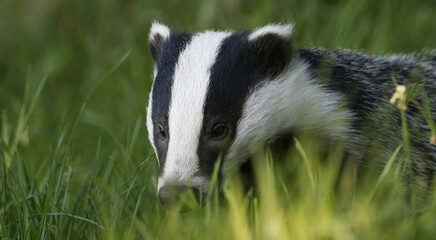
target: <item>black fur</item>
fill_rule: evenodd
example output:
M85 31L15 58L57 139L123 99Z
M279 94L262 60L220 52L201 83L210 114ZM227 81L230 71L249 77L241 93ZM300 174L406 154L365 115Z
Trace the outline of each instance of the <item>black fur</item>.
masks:
M167 138L163 139L160 135L159 128L160 123L168 134L168 115L169 105L171 101L171 91L173 80L174 70L180 54L190 41L192 36L186 33L179 33L171 32L169 38L162 43L162 49L158 50L154 48L149 50L153 53L154 51L156 56L161 56L156 58L156 64L158 71L154 84L152 95L153 100L152 111L152 119L154 127L153 131L154 139L154 143L156 147L158 159L161 161L160 174L162 173L168 147L168 141L170 137L167 133Z
M256 85L265 80L272 79L284 70L290 60L291 50L287 40L277 35L269 34L253 41L248 40L249 33L235 33L224 40L221 46L215 63L210 70L210 81L204 108L204 116L203 125L198 150L201 171L209 177L212 173L214 164L220 152L224 153L230 146L232 141L229 141L224 144L216 145L208 143L208 130L211 129L213 124L220 121L229 123L231 138L233 140L236 134L236 129L238 121L241 117L243 105L248 94Z
M273 78L278 76L289 63L292 58L292 49L291 40L278 35L276 34L271 33L260 36L249 43L249 48L254 50L255 55L254 57L256 66L261 70L261 75L266 76Z
M155 61L159 59L161 56L163 48L163 44L164 40L163 36L158 33L151 37L148 43L148 47L151 54Z

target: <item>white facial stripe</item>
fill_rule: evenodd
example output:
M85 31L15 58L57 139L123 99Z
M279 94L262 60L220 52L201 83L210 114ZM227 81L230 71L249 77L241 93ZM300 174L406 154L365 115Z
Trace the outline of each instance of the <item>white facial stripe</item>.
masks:
M257 29L252 32L248 37L249 41L251 41L266 34L270 34L271 33L276 34L285 38L290 38L292 34L293 25L292 24L289 24L285 25L268 25Z
M150 142L154 149L156 154L156 148L154 144L154 138L153 131L154 127L152 119L152 104L153 106L152 97L152 90L151 88L149 95L149 104L147 108L147 125L148 135ZM153 71L153 80L156 79L157 73L158 73L157 64L154 64Z
M169 113L169 140L168 149L162 176L159 179L158 188L167 184L180 185L187 185L197 187L207 185L208 180L200 176L196 176L199 170L199 160L197 152L200 134L203 122L203 109L209 83L210 69L214 63L221 43L231 33L223 32L205 32L194 36L190 43L180 55L175 69Z
M237 134L226 159L223 165L223 172L226 173L234 169L245 160L251 149L255 149L282 132L293 128L301 130L316 130L329 136L337 138L344 137L348 129L347 126L348 112L340 108L340 96L332 93L328 93L319 86L312 83L310 77L307 72L307 65L300 60L296 59L290 65L290 69L273 81L269 81L262 85L252 92L245 103L242 115L237 128Z
M147 123L148 137L151 144L155 152L156 153L157 153L154 141L154 125L152 119L152 107L153 103L152 99L152 90L151 88L149 95L149 104L147 108ZM153 74L153 81L156 77L158 72L156 63L155 65L154 63Z
M148 137L151 144L155 152L156 153L157 153L154 141L154 137L153 132L154 127L152 119L152 104L153 106L152 97L152 91L150 91L149 98L149 104L147 108L147 123ZM156 75L156 71L155 69L155 73L154 78Z

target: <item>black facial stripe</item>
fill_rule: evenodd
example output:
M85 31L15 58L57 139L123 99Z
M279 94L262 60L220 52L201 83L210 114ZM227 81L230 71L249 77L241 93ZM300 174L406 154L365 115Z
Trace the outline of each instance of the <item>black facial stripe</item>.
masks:
M164 166L168 146L167 144L171 136L167 135L167 140L165 145L159 139L159 131L156 130L156 126L161 122L164 126L168 126L168 113L171 100L171 90L173 83L173 77L176 64L180 54L185 48L191 40L192 36L186 33L177 33L171 32L169 37L163 44L161 57L157 60L156 64L158 72L154 82L152 93L152 119L154 127L153 131L154 141L154 145L156 146L157 156L160 161L160 175Z
M243 34L234 34L225 39L222 43L215 63L210 70L210 80L208 88L204 110L203 126L198 147L198 153L200 161L199 165L203 174L209 175L213 172L214 164L219 154L220 149L211 149L207 148L206 143L207 139L204 139L204 127L213 115L217 115L225 121L229 122L231 126L235 126L241 115L242 109L242 105L247 94L248 87L259 78L254 70L253 59L250 62L251 54L248 48L248 33ZM232 129L231 135L231 139L235 139L236 129Z
M200 160L199 164L201 172L206 175L210 176L213 171L214 164L220 152L229 148L236 135L236 126L242 114L243 106L248 94L259 82L269 79L265 74L271 74L259 67L259 60L255 50L248 40L249 33L236 33L229 36L222 42L216 61L210 70L210 79L204 107L204 113L203 126L197 151ZM215 149L207 144L207 138L204 130L210 121L215 121L217 118L229 123L231 129L230 136L231 141L227 142L225 146L215 147ZM223 152L224 157L227 152Z

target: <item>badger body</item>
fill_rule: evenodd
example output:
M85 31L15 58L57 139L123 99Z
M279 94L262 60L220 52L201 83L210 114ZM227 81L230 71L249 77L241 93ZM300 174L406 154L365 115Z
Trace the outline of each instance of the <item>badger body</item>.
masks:
M315 133L331 142L346 143L347 159L362 164L368 156L389 156L402 142L401 121L398 109L388 101L396 89L392 77L400 84L423 84L428 95L434 118L436 112L436 52L407 55L393 55L386 57L375 57L348 50L336 50L293 48L292 43L292 25L269 25L250 32L210 31L194 34L173 31L163 25L154 23L149 34L149 49L155 61L153 86L150 94L147 117L147 125L150 139L160 164L158 183L158 196L163 203L171 196L169 188L183 189L187 187L197 189L199 193L207 191L214 166L220 154L223 158L219 172L221 176L234 171L250 159L250 155L259 148L274 143L276 139L308 133ZM436 168L436 148L425 139L412 135L410 140L412 149L412 167L417 176L425 181L430 181ZM422 133L431 131L417 108L411 105L406 112L410 131Z

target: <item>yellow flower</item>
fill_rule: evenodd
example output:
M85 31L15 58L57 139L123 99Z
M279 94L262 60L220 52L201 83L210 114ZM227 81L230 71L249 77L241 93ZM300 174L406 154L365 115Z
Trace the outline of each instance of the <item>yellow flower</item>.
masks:
M390 100L391 105L392 104L395 104L398 100L397 107L399 109L404 111L407 109L406 98L406 86L402 85L398 85L396 88L396 92L395 92Z

